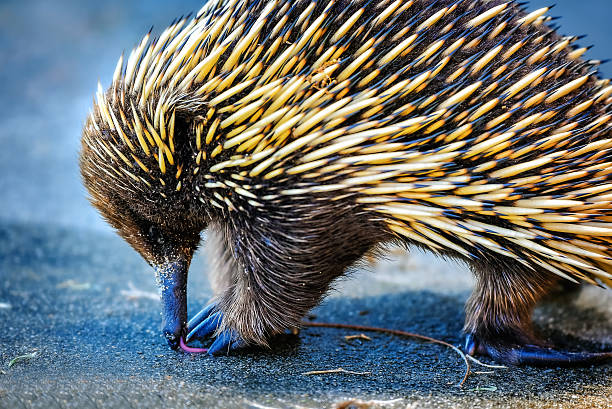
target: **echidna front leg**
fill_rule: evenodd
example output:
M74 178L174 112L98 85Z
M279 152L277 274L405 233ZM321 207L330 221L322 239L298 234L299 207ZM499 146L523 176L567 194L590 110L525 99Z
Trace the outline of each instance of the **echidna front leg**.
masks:
M552 289L558 280L552 275L531 270L527 271L509 261L494 266L482 263L472 264L477 280L476 287L466 306L466 321L464 329L466 333L465 351L471 355L479 354L488 356L499 362L512 365L556 366L563 365L584 365L602 361L612 358L612 353L570 352L552 348L534 334L531 322L531 315L534 307L539 300Z
M287 330L298 327L305 314L318 303L327 291L332 280L340 275L380 240L360 217L346 206L326 212L321 204L317 209L316 217L302 214L292 215L284 211L283 216L267 219L262 217L255 222L238 222L230 223L222 229L223 252L216 258L224 260L225 278L225 287L215 296L214 304L189 322L187 340L197 339L202 341L210 337L216 338L208 350L210 354L225 353L243 345L268 345L270 338Z

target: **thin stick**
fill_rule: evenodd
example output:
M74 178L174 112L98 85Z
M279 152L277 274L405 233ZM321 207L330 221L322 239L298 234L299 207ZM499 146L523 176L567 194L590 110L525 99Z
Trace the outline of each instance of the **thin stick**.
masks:
M342 373L356 375L368 375L372 373L370 372L358 372L347 370L343 368L336 368L338 369L324 370L316 370L302 373L302 375L316 375L327 374Z
M347 342L348 341L355 339L371 341L371 338L362 333L363 334L355 335L350 335L344 336L344 338Z
M302 325L309 327L331 328L344 329L348 329L356 331L365 331L385 333L407 337L415 338L449 347L459 354L464 361L466 366L466 371L461 381L457 386L462 387L469 375L471 368L470 362L464 353L458 348L447 342L426 336L422 335L399 330L376 327L335 323L305 322L302 322Z
M466 355L468 359L469 359L477 364L487 368L500 369L508 369L508 367L503 365L494 365L486 364L482 362L470 355Z

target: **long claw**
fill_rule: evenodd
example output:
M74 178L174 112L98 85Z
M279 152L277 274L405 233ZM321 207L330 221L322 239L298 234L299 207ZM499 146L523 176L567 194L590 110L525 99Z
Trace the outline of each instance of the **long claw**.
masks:
M245 342L242 339L238 338L233 340L230 346L230 351L232 351L246 346Z
M187 324L186 332L190 332L196 327L214 311L216 307L216 304L210 304L197 313L195 316L191 318Z
M230 331L223 331L215 340L209 348L208 353L211 355L219 355L225 353L227 354L232 348L232 346L236 340L233 335Z
M465 340L464 348L466 353L470 355L479 354L486 355L495 360L504 364L515 365L545 366L549 367L566 366L584 366L602 363L608 361L612 361L612 352L595 353L583 352L572 352L532 345L503 344L499 342L492 342L484 340L477 340L473 334L467 334Z
M245 345L244 341L233 331L229 329L223 331L218 334L215 334L223 319L223 313L217 309L217 304L210 304L204 308L191 319L187 324L185 332L187 333L185 339L180 339L180 347L185 351L191 353L200 353L207 352L211 355L219 355L228 353ZM216 337L208 349L204 348L196 348L188 346L186 343L193 339L203 341L207 338L216 335Z
M612 352L597 353L581 352L574 352L564 351L530 345L526 345L512 350L511 354L516 361L518 365L547 366L585 366L604 362L608 360L612 360Z
M219 311L214 313L207 318L199 324L192 330L188 334L185 339L187 343L194 338L201 339L207 337L216 331L220 324L223 318L223 314Z
M472 356L477 354L478 352L478 344L475 339L473 334L466 334L465 336L464 349L465 353Z

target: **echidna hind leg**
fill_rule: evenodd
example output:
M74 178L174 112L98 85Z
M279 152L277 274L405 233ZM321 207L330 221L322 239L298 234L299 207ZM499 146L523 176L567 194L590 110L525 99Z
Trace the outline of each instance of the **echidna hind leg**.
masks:
M553 348L535 335L532 329L531 316L533 309L538 301L555 287L557 279L549 275L532 271L526 272L511 264L491 266L482 264L476 264L472 266L477 279L476 287L466 306L466 321L464 330L466 334L465 347L466 352L471 355L486 355L501 363L512 365L557 366L587 365L612 359L612 353L569 352Z

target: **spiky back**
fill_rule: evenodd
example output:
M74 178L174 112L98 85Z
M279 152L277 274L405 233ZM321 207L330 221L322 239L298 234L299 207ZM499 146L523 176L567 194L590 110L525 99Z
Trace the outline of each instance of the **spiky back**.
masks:
M596 78L596 67L579 59L584 50L570 45L576 38L558 36L546 23L545 8L525 15L514 1L455 0L283 1L210 1L193 20L183 19L169 27L155 42L147 35L124 63L120 58L110 90L100 90L84 132L83 174L94 197L123 192L144 202L176 195L185 189L197 197L226 213L251 211L279 201L349 198L385 220L387 227L398 235L442 253L449 251L472 259L493 253L514 258L530 268L543 268L560 275L610 284L611 180L610 98L612 87Z

